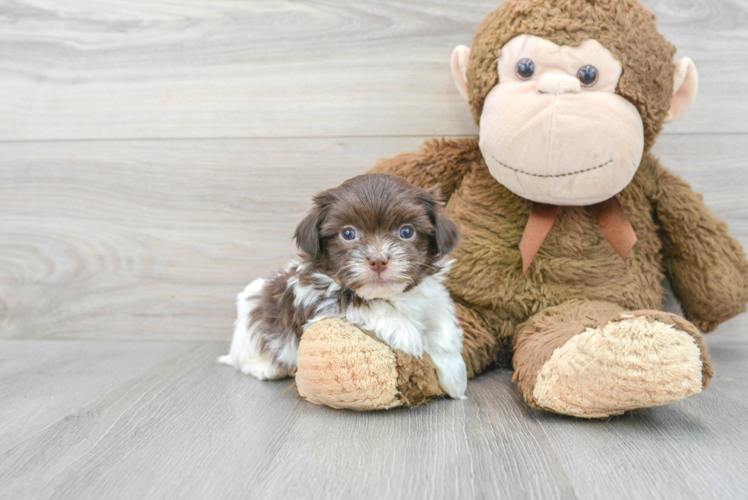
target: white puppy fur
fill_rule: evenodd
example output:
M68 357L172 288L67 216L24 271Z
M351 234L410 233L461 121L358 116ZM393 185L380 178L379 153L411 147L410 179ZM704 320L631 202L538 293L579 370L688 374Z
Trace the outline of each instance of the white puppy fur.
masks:
M296 268L296 275L288 278L287 287L293 291L295 307L313 307L313 313L304 329L312 323L328 318L341 318L356 326L371 332L393 349L418 357L428 352L435 366L440 386L450 397L464 399L467 386L467 371L462 355L463 333L456 318L454 305L444 284L453 261L440 261L440 272L426 278L414 288L383 298L369 299L360 304L349 304L342 306L339 297L340 286L328 276L314 272L317 286L299 285L298 274L304 272L304 263ZM265 281L258 279L249 284L238 297L237 304L238 315L229 354L218 360L261 380L279 379L289 375L296 369L297 341L286 340L284 344L271 346L275 356L261 349L260 337L249 320L250 313L257 305L256 299Z
M257 298L266 280L258 278L247 286L237 297L237 319L234 325L234 331L229 354L218 358L219 362L232 366L243 373L254 377L260 380L273 380L286 377L290 374L278 366L274 361L274 357L268 352L262 352L260 335L256 335L255 326L250 321L250 314L257 304ZM294 365L295 363L295 353L294 351Z

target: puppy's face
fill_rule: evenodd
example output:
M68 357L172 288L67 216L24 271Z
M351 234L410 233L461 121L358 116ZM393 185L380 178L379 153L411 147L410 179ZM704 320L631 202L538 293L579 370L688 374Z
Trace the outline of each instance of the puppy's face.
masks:
M324 192L314 197L314 208L298 227L295 236L299 247L323 273L334 277L340 285L351 290L364 299L388 298L415 286L424 278L440 270L435 265L441 258L451 252L457 240L457 228L445 215L441 205L432 192L413 187L396 177L384 174L368 174L351 179L339 187Z

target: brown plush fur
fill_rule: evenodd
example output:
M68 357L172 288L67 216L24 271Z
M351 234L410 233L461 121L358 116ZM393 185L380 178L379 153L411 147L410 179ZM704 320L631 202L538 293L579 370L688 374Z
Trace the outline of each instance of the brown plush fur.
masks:
M398 397L403 406L411 406L424 403L436 397L441 397L445 395L439 384L430 356L426 352L421 359L400 352L395 350L398 377L397 383Z
M715 217L686 183L662 167L650 153L646 153L635 178L618 196L639 239L626 262L621 261L607 241L587 208L565 206L525 277L518 245L530 213L530 203L507 190L491 176L482 158L476 139L429 141L419 153L411 153L381 162L372 170L400 175L413 184L426 187L438 183L447 199L447 215L460 226L462 241L454 253L457 260L447 283L457 304L457 313L465 333L464 355L471 378L494 364L507 367L512 365L512 345L519 326L537 313L572 300L599 301L615 305L627 311L660 309L663 299L662 279L668 277L688 319L705 331L711 331L721 322L743 311L748 300L748 264L740 244L728 234L726 225Z
M506 336L501 334L500 327L505 324L494 314L487 310L479 310L473 309L456 302L456 315L463 329L464 334L463 345L463 356L466 362L468 377L473 378L499 359L506 359L510 354L507 343L499 341Z
M618 305L595 301L572 300L540 312L518 327L514 343L516 347L514 361L517 367L512 380L517 383L520 393L528 404L534 407L539 407L533 395L537 375L556 349L565 344L570 338L583 332L588 328L596 328L625 310Z
M446 214L460 226L462 241L454 253L457 260L447 283L457 307L456 311L465 335L463 355L471 378L493 365L511 367L513 355L519 389L528 402L534 405L533 390L542 367L556 349L589 327L623 319L622 314L658 321L692 336L700 352L702 385L707 385L713 371L698 327L705 333L744 310L748 297L748 262L740 244L729 235L726 224L715 217L685 182L661 166L650 150L667 114L673 87L675 48L658 33L654 16L636 0L514 0L504 3L484 20L474 38L467 74L470 105L478 123L486 95L499 82L496 63L504 44L519 34L537 35L560 45L577 46L592 38L605 45L624 67L616 92L637 107L644 124L644 157L631 183L618 196L638 238L626 262L619 259L587 207L564 207L528 271L523 277L519 244L531 210L531 203L513 194L489 174L476 139L428 141L422 150L380 162L372 171L395 174L418 186L429 187L438 184L447 201ZM428 399L428 379L434 375L419 361L419 370L410 369L405 355L398 354L398 389L406 406ZM663 302L663 278L668 277L688 321L659 311ZM606 416L603 409L589 416Z
M711 332L721 323L746 310L745 304L748 297L748 266L743 249L739 242L729 236L727 224L705 208L702 196L693 192L685 181L657 164L652 174L656 183L656 190L651 196L662 241L665 270L686 317L705 333Z
M558 45L578 46L590 39L595 39L607 48L622 64L624 69L619 81L617 92L637 107L644 123L645 131L645 150L649 150L660 130L669 109L672 92L674 67L672 62L676 49L657 30L656 17L636 0L568 0L551 4L544 0L520 0L505 3L487 16L475 34L467 73L470 102L474 119L478 124L486 95L499 81L497 62L503 45L520 33L544 38Z
M702 335L692 324L672 314L660 311L639 311L635 313L629 313L616 304L596 301L572 300L542 311L517 327L517 333L514 340L515 350L514 360L515 370L513 381L517 382L520 393L529 405L538 408L543 408L536 402L533 392L537 379L537 375L543 366L551 357L556 349L564 345L570 338L583 332L589 328L598 328L608 323L640 316L669 325L691 336L701 351L702 379L702 387L707 388L713 375L713 370Z

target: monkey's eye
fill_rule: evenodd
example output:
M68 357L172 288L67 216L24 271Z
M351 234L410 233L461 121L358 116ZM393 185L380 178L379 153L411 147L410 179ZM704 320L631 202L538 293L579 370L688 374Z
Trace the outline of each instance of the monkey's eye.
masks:
M529 80L534 75L535 71L535 64L531 59L527 58L522 58L517 64L516 73L519 78L523 80Z
M582 86L587 87L591 87L597 82L598 78L598 71L594 66L590 65L585 65L578 70L577 76Z
M357 238L357 234L355 230L351 228L346 228L342 230L340 234L342 238L343 239L347 241L352 241L356 239Z
M411 239L415 235L415 231L412 227L408 226L405 226L400 229L399 233L399 237L402 239L407 240Z

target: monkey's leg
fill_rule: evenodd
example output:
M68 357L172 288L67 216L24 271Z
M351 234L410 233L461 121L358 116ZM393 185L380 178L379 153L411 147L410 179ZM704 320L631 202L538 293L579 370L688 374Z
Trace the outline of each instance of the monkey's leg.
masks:
M542 311L518 327L515 339L514 378L524 399L533 407L568 415L587 418L604 418L631 410L661 405L687 398L707 387L713 373L709 356L701 334L694 325L675 315L659 311L626 311L615 304L576 300Z
M330 319L316 322L304 332L299 346L296 384L299 395L313 403L332 407L359 410L387 409L402 406L414 406L445 395L440 387L433 362L427 353L420 359L391 349L381 341L342 320ZM463 356L466 361L469 377L474 376L491 363L497 349L495 336L485 329L481 319L474 312L456 304L457 315L465 333Z
M315 404L362 411L384 409L417 404L428 398L442 395L433 365L428 355L418 359L390 348L378 339L341 319L329 319L314 323L304 332L299 346L296 379L297 390L300 396Z

